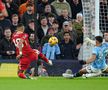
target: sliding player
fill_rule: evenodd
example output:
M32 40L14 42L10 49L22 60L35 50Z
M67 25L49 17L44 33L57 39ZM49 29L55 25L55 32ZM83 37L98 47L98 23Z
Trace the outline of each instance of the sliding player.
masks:
M23 25L24 24L19 24L17 27L17 31L13 34L12 39L16 47L16 54L17 54L16 58L19 59L18 71L18 75L20 78L27 79L25 78L29 79L30 77L24 74L24 73L28 68L31 62L35 60L38 60L38 56L39 57L44 60L44 61L50 65L52 65L52 62L45 57L42 53L37 50L32 49L29 44L28 39L28 35L24 33L24 29L25 29Z
M102 72L108 72L108 67L106 63L106 58L105 60L106 55L108 52L106 51L108 51L106 47L102 44L103 40L104 39L100 36L97 36L95 37L96 41L96 46L93 50L92 55L87 61L80 61L81 64L89 64L87 66L83 68L77 73L73 75L69 75L64 73L63 76L67 78L69 78L78 77L83 75L85 77L92 77L97 76L102 74Z

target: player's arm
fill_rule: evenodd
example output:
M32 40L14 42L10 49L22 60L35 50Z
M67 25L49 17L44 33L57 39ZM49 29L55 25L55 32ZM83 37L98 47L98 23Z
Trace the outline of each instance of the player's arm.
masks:
M96 55L94 54L88 59L87 60L87 61L80 60L79 62L81 65L86 64L88 64L94 61L95 61L96 57Z
M25 41L22 39L20 39L18 43L19 54L22 54L23 42Z
M94 53L86 62L86 64L88 64L94 61L95 61L96 57L96 55Z
M16 58L19 59L22 57L22 52L23 44L24 40L22 39L20 39L17 44L17 48L19 49L19 56L18 54Z

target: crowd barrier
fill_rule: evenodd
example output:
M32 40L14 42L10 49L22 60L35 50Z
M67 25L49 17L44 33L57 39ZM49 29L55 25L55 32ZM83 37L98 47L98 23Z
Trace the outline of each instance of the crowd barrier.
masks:
M82 67L79 63L78 60L56 60L54 61L53 62L53 66L48 66L50 65L45 64L47 71L50 76L61 76L63 72L64 73L67 69L71 69L73 73L75 73L79 71L79 69L83 68Z
M81 69L82 66L79 64L78 60L53 60L53 66L49 66L48 64L44 63L44 65L46 68L49 75L50 76L61 76L63 72L64 73L67 69L71 69L73 73L75 73L80 69ZM9 72L12 70L12 65L14 65L13 69L14 69L12 72L14 71L15 75L17 71L15 70L17 70L17 66L16 66L18 62L17 60L2 60L1 58L0 62L2 66L1 70L0 68L1 71L2 69L2 72L0 71L1 73L4 72L3 69L4 71L4 67L5 69L5 75L7 71L8 72L9 69ZM11 67L10 68L11 68L10 70L9 68L9 63ZM8 69L6 70L7 67Z

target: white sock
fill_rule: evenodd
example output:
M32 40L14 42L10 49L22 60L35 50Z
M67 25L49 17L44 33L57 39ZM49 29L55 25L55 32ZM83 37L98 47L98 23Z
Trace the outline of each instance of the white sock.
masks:
M102 74L103 73L100 72L96 73L90 73L85 75L85 77L94 77L98 76Z

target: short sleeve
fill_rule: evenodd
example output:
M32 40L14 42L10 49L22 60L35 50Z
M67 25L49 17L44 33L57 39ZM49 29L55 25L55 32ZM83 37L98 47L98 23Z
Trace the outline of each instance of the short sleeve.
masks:
M95 47L92 51L92 55L93 54L97 55L98 53L97 47L96 49Z

